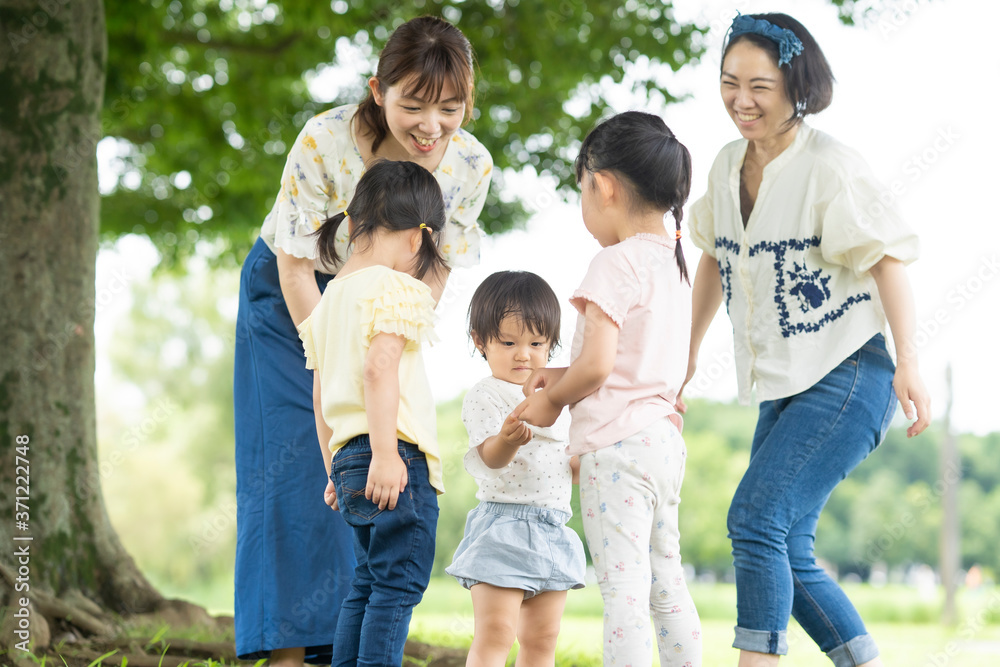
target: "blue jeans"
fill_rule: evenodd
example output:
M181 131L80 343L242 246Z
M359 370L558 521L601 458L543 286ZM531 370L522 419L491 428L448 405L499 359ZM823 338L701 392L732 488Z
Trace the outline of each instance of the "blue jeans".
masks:
M408 482L393 510L381 510L364 495L371 456L369 436L363 435L351 439L334 457L331 476L334 483L341 515L354 530L354 549L357 560L351 591L342 603L333 647L334 653L332 666L400 666L403 660L403 651L413 607L420 601L429 581L433 563L438 509L436 493L429 480L426 458L416 445L400 441L398 452L407 467Z
M732 540L737 592L737 622L734 648L779 655L787 653L786 629L790 613L837 667L854 667L878 656L878 650L858 614L840 587L817 565L813 551L816 525L821 511L834 488L881 443L895 410L896 400L891 384L895 368L879 333L808 390L792 396L761 403L759 419L753 441L749 466L735 493L728 517L729 536Z

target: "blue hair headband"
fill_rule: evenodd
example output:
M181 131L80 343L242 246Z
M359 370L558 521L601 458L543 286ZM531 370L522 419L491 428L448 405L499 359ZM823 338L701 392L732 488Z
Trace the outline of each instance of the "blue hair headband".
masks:
M731 25L729 32L729 41L742 34L754 34L762 36L772 41L778 46L779 52L778 67L790 62L794 56L799 55L804 49L802 42L793 31L779 27L764 19L755 19L751 16L738 13Z

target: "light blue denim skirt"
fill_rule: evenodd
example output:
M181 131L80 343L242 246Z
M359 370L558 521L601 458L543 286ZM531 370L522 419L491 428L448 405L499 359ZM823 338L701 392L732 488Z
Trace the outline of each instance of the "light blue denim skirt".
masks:
M463 586L469 588L478 583L523 590L525 599L546 591L562 591L584 587L585 557L582 543L577 533L565 525L571 515L562 511L511 503L482 502L468 513L463 539L456 550L452 564L445 570Z

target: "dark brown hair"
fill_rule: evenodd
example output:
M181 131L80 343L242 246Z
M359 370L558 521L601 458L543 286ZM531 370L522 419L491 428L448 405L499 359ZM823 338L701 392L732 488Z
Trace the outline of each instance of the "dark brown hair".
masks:
M450 23L437 17L423 16L411 20L398 27L389 38L380 55L375 75L380 93L384 95L388 88L406 79L413 78L402 92L406 96L420 96L429 101L437 102L446 81L450 82L457 95L465 104L465 122L471 119L474 105L473 54L470 43L460 30ZM365 129L373 135L371 150L375 152L389 132L383 108L376 104L374 97L370 91L359 106L356 115Z
M675 231L679 231L683 214L683 206L690 194L692 165L689 151L677 139L661 118L644 112L628 111L605 120L592 130L583 142L576 163L576 179L581 182L585 170L593 173L601 171L612 172L626 188L632 206L640 210L652 209L670 211L675 221ZM675 256L682 278L690 283L681 243L675 244Z
M817 42L805 27L795 19L783 13L763 13L749 15L754 19L767 21L780 28L791 30L802 42L803 50L784 65L779 65L779 49L776 43L764 36L752 33L742 33L731 39L727 38L723 46L722 63L732 45L746 40L768 53L774 63L783 72L785 93L794 108L793 115L785 123L791 125L798 123L807 115L818 113L828 107L832 100L834 77L830 66Z
M335 236L340 224L349 216L354 223L349 239L350 246L360 243L371 244L377 230L402 231L417 228L424 224L424 236L414 269L414 276L419 279L432 270L448 269L436 242L445 223L445 208L440 187L433 175L422 167L412 162L377 159L371 163L358 182L354 195L346 212L340 212L326 220L317 231L320 258L325 264L334 265L340 261L335 246Z
M554 292L545 280L533 273L524 271L503 271L490 274L473 293L468 313L469 327L468 331L470 338L474 331L484 343L500 338L500 326L505 317L514 315L531 333L544 337L548 341L550 360L559 343L561 312L559 302Z

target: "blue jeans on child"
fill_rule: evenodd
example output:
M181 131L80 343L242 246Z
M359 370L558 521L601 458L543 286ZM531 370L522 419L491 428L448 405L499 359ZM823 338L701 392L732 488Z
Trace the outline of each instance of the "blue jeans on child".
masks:
M784 655L787 651L786 626L791 613L837 667L853 667L875 658L879 654L859 615L840 587L817 565L813 551L816 526L821 511L835 486L880 444L895 412L896 399L892 388L894 366L879 333L808 390L789 397L762 402L748 468L734 496L727 520L736 571L737 605L736 648L763 653Z
M429 581L433 563L438 509L436 492L429 482L426 458L416 445L399 441L399 455L407 466L408 482L393 510L381 510L364 495L371 456L370 437L363 435L352 439L334 456L331 477L334 482L341 515L354 530L354 549L357 560L351 591L342 604L334 642L332 667L347 666L400 666L403 660L403 651L413 607L420 601Z

